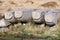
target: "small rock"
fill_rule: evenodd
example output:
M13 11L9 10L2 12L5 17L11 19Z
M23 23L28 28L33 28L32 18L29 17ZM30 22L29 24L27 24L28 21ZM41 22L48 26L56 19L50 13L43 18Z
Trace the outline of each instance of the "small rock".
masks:
M32 10L31 9L21 8L23 9L19 9L15 10L15 19L16 17L18 21L25 22L29 21L32 17L31 18L32 14L31 16Z
M4 19L1 19L0 22L0 27L4 27L10 25L10 23Z
M18 10L15 10L14 16L18 21L22 16L22 11Z

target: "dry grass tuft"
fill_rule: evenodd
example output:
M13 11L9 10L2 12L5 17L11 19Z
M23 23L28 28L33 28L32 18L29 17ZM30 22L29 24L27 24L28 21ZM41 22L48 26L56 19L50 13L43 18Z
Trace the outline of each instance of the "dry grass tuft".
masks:
M43 7L52 8L54 8L59 5L55 2L48 2L40 5Z

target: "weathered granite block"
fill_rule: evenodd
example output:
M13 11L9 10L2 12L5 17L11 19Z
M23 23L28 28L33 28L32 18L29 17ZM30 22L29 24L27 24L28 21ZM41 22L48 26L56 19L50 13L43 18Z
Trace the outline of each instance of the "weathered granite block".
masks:
M10 23L4 19L0 19L0 27L5 27L9 25L10 25Z
M6 20L12 23L16 21L16 19L14 17L14 12L12 11L8 11L4 13L5 19Z
M18 21L25 22L30 21L32 17L31 12L32 14L32 9L31 9L21 8L23 9L19 9L15 10L15 14L14 12L15 17Z
M44 21L44 16L45 12L49 11L45 9L39 9L41 10L38 9L32 12L32 18L34 22L39 23L43 23Z
M45 13L45 20L46 24L51 26L57 24L57 11L55 10L51 10L47 13Z

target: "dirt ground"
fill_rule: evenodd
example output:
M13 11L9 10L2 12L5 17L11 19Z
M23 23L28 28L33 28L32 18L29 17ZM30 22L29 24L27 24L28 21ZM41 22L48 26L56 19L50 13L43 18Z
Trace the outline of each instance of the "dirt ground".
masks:
M11 9L20 8L28 8L37 9L41 9L39 8L44 9L48 9L46 8L52 9L50 8L56 9L60 9L60 0L0 0L0 13L3 12L4 12Z

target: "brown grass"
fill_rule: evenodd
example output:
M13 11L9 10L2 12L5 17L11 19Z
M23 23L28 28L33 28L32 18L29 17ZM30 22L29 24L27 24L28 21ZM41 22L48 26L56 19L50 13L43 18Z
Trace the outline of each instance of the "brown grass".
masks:
M48 2L40 5L43 7L44 7L51 8L49 7L53 8L59 5L55 2Z

